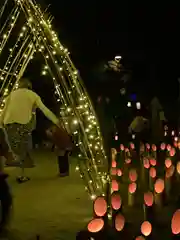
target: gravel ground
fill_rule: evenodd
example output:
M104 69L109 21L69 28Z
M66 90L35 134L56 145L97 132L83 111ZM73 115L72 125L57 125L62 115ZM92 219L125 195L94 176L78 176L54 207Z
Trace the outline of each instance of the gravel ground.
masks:
M92 203L88 198L88 194L85 192L83 183L75 169L76 163L76 159L71 159L71 173L70 177L60 178L57 175L57 164L55 155L45 150L44 152L36 151L33 156L36 166L35 168L26 170L26 174L31 177L31 181L21 184L16 183L15 178L19 174L19 169L13 168L8 168L7 171L10 175L9 181L14 198L13 217L12 215L11 232L14 237L11 239L24 240L36 239L36 235L40 235L40 240L56 240L54 239L68 240L75 239L76 232L86 226L87 223L92 216Z

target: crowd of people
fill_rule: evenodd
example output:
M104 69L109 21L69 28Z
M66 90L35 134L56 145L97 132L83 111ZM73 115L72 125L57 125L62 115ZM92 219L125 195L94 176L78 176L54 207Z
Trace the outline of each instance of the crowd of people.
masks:
M69 175L69 168L68 157L69 153L72 149L72 142L68 134L62 125L62 123L56 115L44 105L39 95L36 94L32 89L31 82L27 79L22 78L18 83L18 88L13 90L7 97L4 109L0 119L0 192L0 233L6 229L9 218L12 205L12 199L7 181L8 175L4 170L4 166L19 166L22 170L27 162L32 160L30 156L32 148L32 133L36 126L36 109L39 108L44 115L52 122L52 126L47 129L46 134L53 143L56 149L60 176L65 176ZM18 182L23 182L24 176L17 177Z

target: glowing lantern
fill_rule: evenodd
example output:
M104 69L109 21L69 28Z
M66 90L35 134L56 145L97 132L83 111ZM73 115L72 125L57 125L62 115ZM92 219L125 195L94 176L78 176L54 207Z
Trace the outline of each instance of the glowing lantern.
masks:
M148 192L144 194L144 200L145 204L149 207L153 205L154 198L152 192Z
M130 194L131 192L131 194L135 193L135 192L137 188L137 184L133 182L134 183L129 184L128 190Z
M171 145L169 143L167 146L167 150L170 151L171 149Z
M122 231L124 227L125 223L125 219L123 215L119 214L117 214L115 218L115 227L117 231Z
M136 107L139 111L141 108L141 103L139 102L136 103Z
M166 170L166 178L168 178L172 177L173 173L174 175L175 168L173 164L171 167Z
M119 194L117 193L113 193L111 197L111 204L113 209L115 210L119 210L121 207L121 203L122 205L121 200L121 198Z
M151 167L149 171L149 174L151 178L155 178L156 176L156 169L153 167Z
M133 151L135 148L135 147L134 143L130 143L130 147Z
M175 154L176 153L174 148L171 148L170 153L169 153L172 158Z
M178 141L178 137L174 137L174 141L177 142Z
M124 151L124 145L122 144L120 144L120 150L123 151Z
M142 236L138 236L138 238L137 236L135 240L144 240L146 239Z
M161 150L165 150L166 146L166 144L165 143L161 143L161 147L160 145Z
M99 217L102 217L106 214L107 210L107 204L105 199L103 198L105 197L98 197L94 202L94 210L95 214Z
M115 141L119 140L118 139L118 135L115 135Z
M179 234L180 234L180 209L178 209L174 214L172 219L171 222L171 227L172 233L176 235Z
M118 183L114 178L112 181L112 190L114 191L118 191L119 189Z
M126 164L130 164L131 163L131 159L130 158L126 158L128 159L125 159Z
M115 176L117 172L116 168L112 168L111 171L111 175Z
M130 101L129 103L128 101L127 107L131 107L132 106Z
M176 168L176 169L179 175L180 173L180 162L178 162Z
M144 168L148 169L150 166L149 160L146 158L144 158L143 161Z
M122 170L121 169L117 169L117 174L119 177L122 176Z
M155 144L152 144L152 149L154 152L157 151L157 148Z
M112 160L112 168L116 168L117 164L115 160Z
M157 179L155 183L154 188L156 193L162 193L164 189L165 185L164 187L164 180L160 179Z
M166 168L167 168L171 167L172 163L171 158L170 160L169 158L165 160L165 164Z
M88 223L88 227L87 227L89 232L94 233L96 233L102 230L104 226L104 222L103 219L99 218L96 218L92 220Z
M141 233L145 236L149 236L151 234L152 230L152 226L150 222L146 221L144 221L141 226Z
M136 182L138 176L137 175L137 171L135 169L131 169L129 172L129 178L132 182Z
M152 166L156 166L156 162L157 164L156 159L152 158L154 159L150 159L150 163Z
M172 131L171 134L173 137L175 135L175 131Z
M150 150L150 144L146 143L146 146L147 150Z

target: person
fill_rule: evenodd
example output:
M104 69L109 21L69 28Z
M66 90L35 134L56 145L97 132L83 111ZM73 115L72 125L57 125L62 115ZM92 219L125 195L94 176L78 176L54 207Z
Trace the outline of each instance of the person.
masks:
M46 133L53 143L55 150L55 151L57 155L59 175L61 177L69 176L69 156L72 151L73 146L71 138L68 133L64 128L63 126L57 128L54 126L52 126L52 127L46 130Z
M45 106L41 100L40 96L35 93L32 89L31 82L25 78L21 78L18 83L18 88L12 91L9 95L6 100L5 107L2 115L0 121L6 132L8 137L9 144L13 152L18 158L20 163L23 165L23 163L26 159L26 157L29 151L29 143L30 137L34 128L34 112L36 108L39 108L46 117L54 124L58 126L59 124L59 120L52 111L51 111Z

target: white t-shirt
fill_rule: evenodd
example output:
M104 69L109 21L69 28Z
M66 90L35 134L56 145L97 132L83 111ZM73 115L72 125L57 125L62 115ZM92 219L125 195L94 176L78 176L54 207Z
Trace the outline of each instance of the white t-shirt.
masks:
M55 124L57 124L59 121L55 115L43 104L40 97L34 92L28 89L24 88L20 88L16 90L10 93L11 94L7 97L6 104L4 111L5 111L3 115L2 123L6 125L7 124L15 123L26 124L31 120L34 107L38 108L43 112L45 116Z

